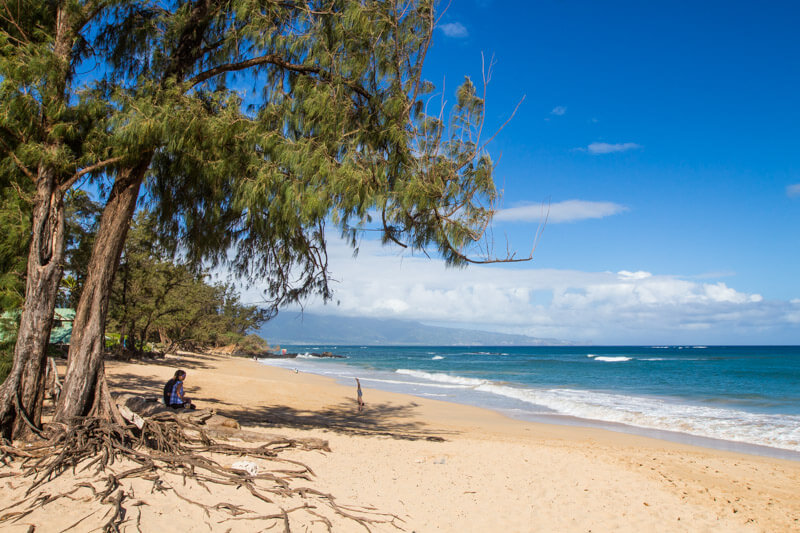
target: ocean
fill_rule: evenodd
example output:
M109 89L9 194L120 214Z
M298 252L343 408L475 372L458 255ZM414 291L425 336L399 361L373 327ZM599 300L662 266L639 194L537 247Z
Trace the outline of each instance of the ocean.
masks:
M492 409L521 420L604 428L722 449L800 460L800 346L502 347L368 346L337 346L313 345L284 347L301 355L294 359L262 359L264 363L332 377L347 385L354 385L353 377L359 377L363 386ZM345 356L341 359L321 359L309 355L326 351Z

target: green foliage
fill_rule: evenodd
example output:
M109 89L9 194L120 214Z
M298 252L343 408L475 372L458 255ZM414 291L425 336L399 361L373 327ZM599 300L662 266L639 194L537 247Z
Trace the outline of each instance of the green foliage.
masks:
M130 230L113 290L108 325L110 330L134 340L137 348L142 349L147 342L160 342L170 347L181 345L216 346L235 343L244 338L247 332L259 326L267 316L258 307L242 305L233 287L225 284L209 284L204 274L195 273L184 265L174 261L159 243L154 220L147 212L140 212Z
M256 334L249 334L236 343L239 352L246 355L259 355L266 351L269 347L268 342Z
M16 340L16 333L18 326L18 313L5 312L0 318L0 384L4 381L10 372L13 362L14 347Z
M3 383L10 372L13 362L13 345L4 344L0 346L0 384Z
M78 69L92 52L89 41L92 26L116 1L98 2L94 0L66 0L62 2L44 2L32 0L3 4L0 20L0 134L4 154L0 163L5 171L12 169L17 182L37 182L47 175L55 175L55 187L62 187L62 195L76 178L79 170L109 157L111 148L106 139L106 122L113 110L100 91L74 85Z
M83 177L98 179L103 192L110 180L137 180L137 172L148 169L149 207L158 217L138 220L143 233L129 240L115 284L110 324L137 337L140 344L157 333L171 341L221 342L221 330L241 335L267 315L239 303L230 286L208 284L201 267L225 265L246 280L265 285L270 312L314 293L331 299L326 249L326 227L333 224L354 246L364 231L380 231L384 241L417 250L435 250L451 265L464 265L485 233L496 197L491 161L481 141L484 101L468 78L458 90L453 108L427 111L435 87L422 79L422 67L436 21L432 0L411 0L400 5L382 0L316 0L312 2L265 2L261 0L155 3L142 0L125 1L69 0L56 3L25 0L5 7L0 22L0 122L2 190L23 200L47 169L63 195ZM81 292L97 211L84 194L68 197L71 227L62 303L73 306ZM4 263L5 243L0 239L0 273L19 272L20 253L7 255L18 262ZM82 67L94 67L101 60L102 79L77 77ZM0 291L19 297L9 282L0 279ZM0 218L16 212L4 203ZM179 250L184 262L172 262Z
M121 344L122 339L120 334L115 332L106 332L105 337L105 349L110 350Z
M63 262L62 229L64 195L83 178L90 178L105 165L98 162L112 156L112 148L106 141L106 127L112 108L101 93L75 84L78 70L91 51L88 41L92 20L101 18L116 1L78 0L44 2L37 0L21 0L0 5L0 201L0 228L0 311L21 308L23 301L52 304ZM25 294L25 283L29 257L38 261L35 266L47 271L47 283L38 285L37 292ZM36 312L26 314L31 335L43 341L49 333L40 325L51 310L41 305ZM17 352L21 358L41 356L26 348L37 344L26 338L24 349Z
M330 299L325 229L332 222L355 243L361 231L379 230L386 241L421 250L433 247L452 265L464 265L473 246L483 235L495 196L491 161L479 143L484 104L469 79L459 90L451 122L441 121L439 112L427 115L425 102L434 87L421 79L421 69L435 23L432 0L415 0L399 5L379 0L328 0L287 4L236 0L223 4L186 3L159 10L134 2L119 10L97 43L112 60L110 84L119 88L113 95L119 107L113 121L113 142L126 145L126 151L146 154L150 167L150 207L158 216L163 239L186 255L190 265L226 264L242 277L267 286L266 295L274 307L315 293Z
M31 237L31 203L29 194L20 195L17 190L9 186L3 191L4 197L0 210L0 226L3 230L0 234L0 310L20 309L24 299L26 266ZM66 242L65 275L62 280L58 303L62 307L76 308L83 282L85 278L97 220L101 206L91 200L86 192L74 190L66 194Z
M66 212L66 245L64 276L61 282L58 305L62 307L73 308L77 307L87 272L97 226L102 210L102 206L91 199L85 191L77 190L72 190L67 193L65 200Z
M21 308L24 299L25 285L25 274L27 263L27 253L30 243L30 201L27 194L22 195L10 186L5 186L0 192L0 245L0 312Z

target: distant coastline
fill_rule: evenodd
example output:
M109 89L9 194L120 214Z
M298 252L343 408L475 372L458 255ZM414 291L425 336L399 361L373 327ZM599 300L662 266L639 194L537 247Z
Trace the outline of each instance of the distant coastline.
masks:
M425 325L419 322L400 320L357 317L345 317L307 313L283 312L260 327L257 333L272 345L307 345L311 344L365 346L568 346L582 344L566 340L534 337L523 335Z

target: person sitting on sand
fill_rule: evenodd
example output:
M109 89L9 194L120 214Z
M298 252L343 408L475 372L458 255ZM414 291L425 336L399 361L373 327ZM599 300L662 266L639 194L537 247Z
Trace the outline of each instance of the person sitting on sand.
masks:
M355 378L357 382L357 390L358 408L358 412L361 412L363 410L364 404L361 386L358 378Z
M184 396L183 382L186 377L186 372L183 370L176 370L174 377L167 382L164 388L164 401L167 406L176 409L186 408L187 409L195 409L195 405L191 403L189 399Z

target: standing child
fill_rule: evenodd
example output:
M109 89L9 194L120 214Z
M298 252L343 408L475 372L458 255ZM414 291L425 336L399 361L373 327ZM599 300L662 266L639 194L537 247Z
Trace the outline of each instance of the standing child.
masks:
M358 412L361 412L363 408L364 404L362 391L359 379L355 377L357 384L357 390L358 408Z

